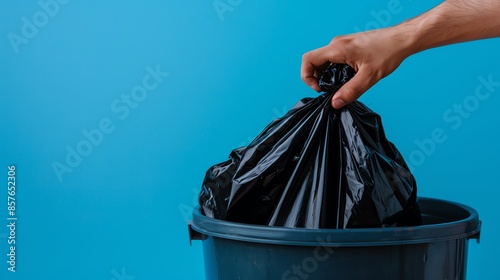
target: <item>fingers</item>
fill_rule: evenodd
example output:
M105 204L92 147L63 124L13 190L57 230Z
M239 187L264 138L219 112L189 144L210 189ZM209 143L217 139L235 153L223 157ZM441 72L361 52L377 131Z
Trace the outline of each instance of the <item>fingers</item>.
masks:
M372 71L367 70L363 68L360 68L358 73L350 80L339 89L335 94L332 99L332 105L335 109L339 109L348 104L354 101L358 98L379 80L378 76Z
M314 50L303 55L301 69L301 78L306 84L318 92L322 91L318 85L318 75L319 71L325 64L334 63L346 63L345 56L342 55L345 48L331 43L330 45ZM359 97L379 80L382 78L375 70L374 72L371 66L365 67L361 65L350 65L359 71L353 78L339 89L332 99L332 106L337 109L339 109L355 100Z
M318 92L322 91L318 85L318 80L316 76L315 77L315 72L318 68L327 63L330 63L335 57L327 47L324 47L311 51L303 55L301 69L301 77L304 82L309 86Z

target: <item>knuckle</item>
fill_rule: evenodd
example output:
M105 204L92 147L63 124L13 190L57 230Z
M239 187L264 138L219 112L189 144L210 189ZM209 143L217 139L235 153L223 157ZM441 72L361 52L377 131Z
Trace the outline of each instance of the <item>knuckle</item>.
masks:
M311 77L305 73L301 73L301 77L302 81L306 82L308 85L311 81Z
M301 80L305 82L307 81L307 76L303 73L301 73Z
M303 81L306 81L308 77L308 75L303 71L301 71L301 75L300 76Z
M311 52L306 52L308 53L304 53L302 56L302 61L304 62L309 61L311 54Z
M335 37L330 41L330 45L343 45L349 43L351 40L349 35L340 35Z
M329 45L333 45L337 43L339 41L341 41L344 36L336 36L330 41Z

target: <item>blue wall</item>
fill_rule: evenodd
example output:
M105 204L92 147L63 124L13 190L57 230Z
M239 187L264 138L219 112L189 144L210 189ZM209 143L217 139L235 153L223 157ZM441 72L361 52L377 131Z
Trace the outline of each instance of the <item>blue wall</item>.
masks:
M0 5L0 128L0 162L1 224L8 224L7 195L8 165L16 165L16 273L7 272L8 228L0 225L0 279L137 279L203 279L203 258L199 241L189 246L186 223L207 167L226 159L231 149L247 143L274 118L279 117L300 98L317 94L302 83L299 74L301 55L307 51L327 44L334 36L398 23L436 5L439 1L400 0L397 11L380 16L393 1L254 1L244 0L114 1L43 0L38 1L3 1ZM420 195L465 203L479 211L483 223L481 244L470 243L468 279L488 279L497 272L500 227L497 221L499 137L500 117L500 85L490 86L481 100L474 96L483 79L500 82L500 39L492 39L430 50L411 57L392 75L373 87L361 100L382 116L388 137L396 144L411 165L418 182ZM431 137L436 128L446 135L444 142L422 149L417 143ZM461 115L453 110L462 103L468 111Z

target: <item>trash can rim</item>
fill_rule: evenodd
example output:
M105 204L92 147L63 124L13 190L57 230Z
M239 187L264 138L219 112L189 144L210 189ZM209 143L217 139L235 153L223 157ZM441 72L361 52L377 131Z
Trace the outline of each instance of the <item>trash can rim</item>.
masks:
M380 246L427 243L463 238L479 238L481 224L478 213L471 207L458 203L444 200L428 198L419 198L419 204L423 215L433 216L444 219L452 219L452 214L458 215L460 213L452 213L447 217L443 217L445 210L455 209L462 212L465 216L460 219L448 222L418 226L379 228L345 229L317 229L289 228L244 224L214 219L202 215L198 206L193 211L193 219L189 225L190 229L201 234L196 236L208 236L247 242L289 245L343 247L372 246ZM200 239L191 236L190 240Z

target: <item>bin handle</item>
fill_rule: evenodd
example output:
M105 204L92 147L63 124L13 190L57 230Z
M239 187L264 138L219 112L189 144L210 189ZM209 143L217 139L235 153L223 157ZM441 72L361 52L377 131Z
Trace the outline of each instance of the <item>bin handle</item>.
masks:
M192 225L192 221L188 221L188 227L189 241L191 246L192 244L192 240L205 240L209 237L208 236L197 231L193 229Z
M476 233L472 235L467 237L468 240L472 239L476 239L477 244L481 243L480 242L480 233L481 233L480 231L482 223L480 220L478 226L479 231Z

